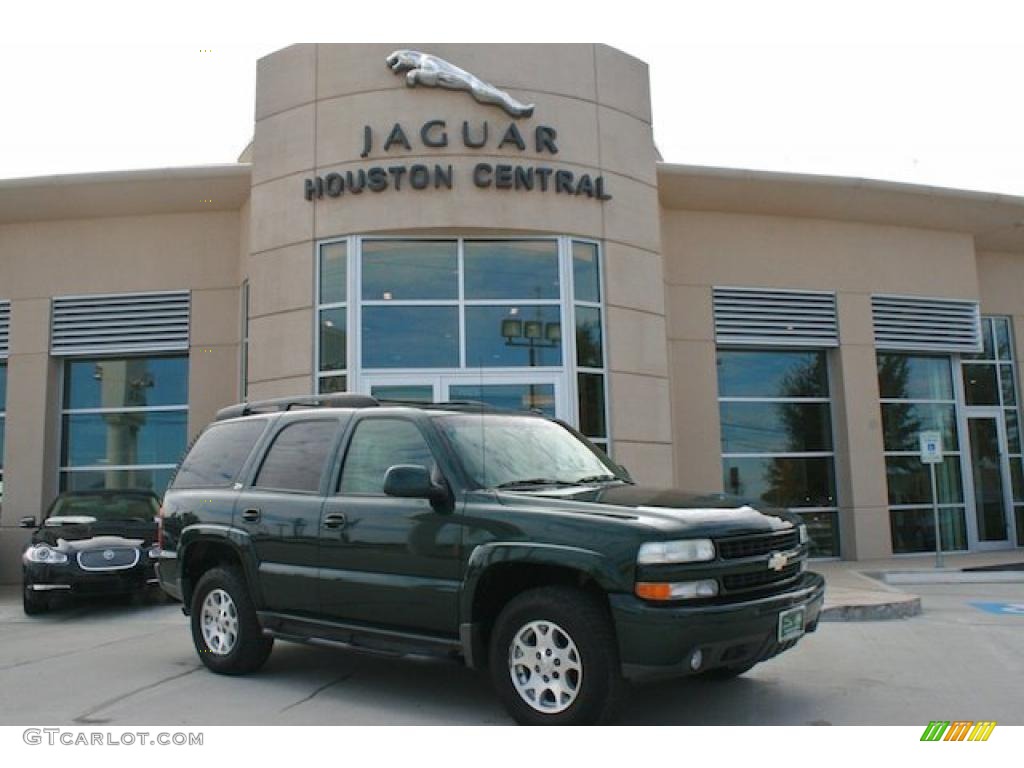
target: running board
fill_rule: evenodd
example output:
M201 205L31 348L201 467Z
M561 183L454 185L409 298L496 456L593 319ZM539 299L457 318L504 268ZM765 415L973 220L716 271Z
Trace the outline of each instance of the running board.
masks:
M464 655L462 646L458 639L368 627L360 625L330 622L286 614L267 612L256 612L265 635L289 641L311 644L320 644L393 656L422 655L450 658Z

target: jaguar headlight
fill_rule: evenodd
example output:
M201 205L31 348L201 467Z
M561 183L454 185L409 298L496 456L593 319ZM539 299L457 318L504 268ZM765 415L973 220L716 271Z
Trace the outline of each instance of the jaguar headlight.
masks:
M27 563L48 564L60 564L67 563L68 559L67 555L45 544L40 544L29 547L25 552L23 556L23 561Z
M716 557L714 543L709 539L691 539L687 540L656 542L649 542L642 545L639 550L637 559L638 565L648 565L671 564L711 561Z

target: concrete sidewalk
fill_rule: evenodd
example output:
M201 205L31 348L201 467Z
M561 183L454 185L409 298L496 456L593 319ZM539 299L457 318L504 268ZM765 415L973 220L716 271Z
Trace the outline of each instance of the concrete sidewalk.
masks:
M866 621L905 618L917 615L921 612L921 602L919 596L893 585L893 581L905 585L917 583L953 583L985 581L997 582L1007 580L1004 571L962 573L963 568L1024 562L1024 549L983 553L948 554L944 556L944 569L936 569L934 555L909 556L880 560L811 562L810 569L822 574L826 580L826 598L821 621Z

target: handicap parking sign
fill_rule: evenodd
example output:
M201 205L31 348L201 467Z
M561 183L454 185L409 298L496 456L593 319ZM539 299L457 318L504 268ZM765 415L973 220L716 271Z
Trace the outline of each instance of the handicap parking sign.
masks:
M1000 615L1014 615L1024 617L1024 603L977 602L972 602L971 605L983 611Z

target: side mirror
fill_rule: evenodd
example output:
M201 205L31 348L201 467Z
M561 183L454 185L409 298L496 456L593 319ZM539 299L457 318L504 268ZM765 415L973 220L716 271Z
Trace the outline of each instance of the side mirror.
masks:
M417 465L394 465L387 470L385 477L383 490L386 495L402 498L421 498L433 500L443 499L446 495L446 490L440 485L434 483L431 478L430 471L425 467Z
M22 528L32 529L37 527L36 519L31 516L24 516L19 521L19 527Z
M634 481L628 469L624 466L620 464L615 464L623 477L630 482Z

